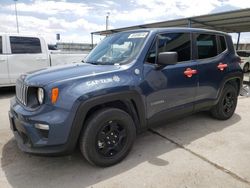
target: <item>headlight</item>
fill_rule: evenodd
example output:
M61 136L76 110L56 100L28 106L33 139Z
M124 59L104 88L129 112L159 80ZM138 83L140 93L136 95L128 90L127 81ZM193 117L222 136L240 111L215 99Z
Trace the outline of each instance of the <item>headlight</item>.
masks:
M44 99L44 90L42 88L38 88L37 93L37 98L40 105L43 103Z

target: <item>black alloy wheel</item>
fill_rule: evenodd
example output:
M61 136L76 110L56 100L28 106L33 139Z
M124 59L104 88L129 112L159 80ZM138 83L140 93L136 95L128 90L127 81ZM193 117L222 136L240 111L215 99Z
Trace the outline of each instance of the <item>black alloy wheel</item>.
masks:
M92 164L99 166L110 166L115 164L119 162L127 156L133 145L134 141L136 137L136 130L134 122L131 116L126 112L120 109L114 108L105 108L100 110L96 111L90 116L85 124L79 139L79 143L81 151L85 158Z
M231 84L226 84L222 92L218 102L215 106L212 107L211 111L211 115L215 118L221 120L226 120L230 118L234 113L237 105L238 96L237 87Z
M126 130L122 124L120 122L116 121L110 121L106 122L98 133L97 135L96 142L96 148L99 153L105 157L110 157L114 156L121 151L124 147L126 142L127 136Z
M229 91L225 96L223 102L223 109L225 114L230 114L233 109L234 111L234 108L236 100L235 92Z

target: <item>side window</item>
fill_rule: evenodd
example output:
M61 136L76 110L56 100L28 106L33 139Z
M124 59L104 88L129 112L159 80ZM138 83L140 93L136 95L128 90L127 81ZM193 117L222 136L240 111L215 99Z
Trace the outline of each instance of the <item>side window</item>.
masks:
M2 37L0 35L0 54L4 53L2 51L3 46L2 48Z
M226 40L225 42L225 37L221 36L219 36L219 39L221 48L221 52L225 51L227 49Z
M217 56L217 50L216 35L204 34L199 34L196 40L198 41L196 42L198 53L198 59L202 59L209 58Z
M168 34L163 34L159 35L158 40L158 53L163 52L177 52L178 56L178 62L187 61L189 61L191 58L191 48L190 33L166 33ZM156 51L155 43L151 48L147 57L147 60L145 60L149 63L155 63Z
M27 37L17 37L11 36L10 38L11 50L13 54L17 54L34 53L41 53L41 46L39 38Z
M146 63L155 64L156 62L155 63L156 57L155 59L156 55L156 43L155 40L149 51L147 55L146 62Z

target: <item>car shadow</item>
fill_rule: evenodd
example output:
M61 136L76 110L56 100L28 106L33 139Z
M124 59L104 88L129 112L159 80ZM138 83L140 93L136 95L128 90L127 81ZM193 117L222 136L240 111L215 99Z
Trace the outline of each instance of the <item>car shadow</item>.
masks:
M3 145L2 151L1 166L10 185L15 188L30 187L77 187L85 187L90 186L119 175L128 171L143 163L149 163L156 166L167 166L169 162L160 158L160 156L166 153L177 149L177 146L171 143L159 136L149 131L146 131L138 136L132 150L128 156L120 163L111 167L105 168L96 167L89 164L82 156L78 148L76 149L72 155L60 157L44 157L32 155L24 153L19 150L15 141L13 138ZM207 113L203 112L170 122L168 122L166 126L152 128L158 132L164 131L173 137L177 134L179 139L182 144L187 145L195 140L203 137L211 133L222 131L222 130L239 122L241 118L237 113L232 118L226 121L215 120L210 118Z
M4 99L9 98L15 95L15 87L14 86L12 87L4 87L0 88L0 99Z

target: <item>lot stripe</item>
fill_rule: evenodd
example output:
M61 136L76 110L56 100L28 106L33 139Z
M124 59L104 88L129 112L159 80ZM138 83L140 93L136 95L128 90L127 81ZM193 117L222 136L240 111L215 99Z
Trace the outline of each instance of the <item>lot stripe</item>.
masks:
M240 181L249 185L250 185L250 182L247 180L243 178L231 171L211 161L205 157L189 149L182 145L167 137L152 129L149 129L149 133L150 132L161 137L166 140L167 140L175 145L180 148L181 148L197 157L213 166L218 169L224 172L225 173L226 173L235 179L239 180Z

